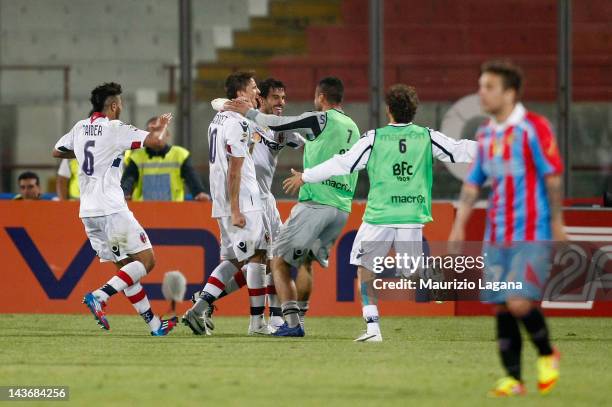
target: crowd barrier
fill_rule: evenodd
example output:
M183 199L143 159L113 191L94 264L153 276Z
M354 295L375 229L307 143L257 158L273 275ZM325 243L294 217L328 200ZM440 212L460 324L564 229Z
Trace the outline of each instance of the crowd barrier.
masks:
M78 202L28 201L0 201L0 248L2 292L0 296L0 313L87 313L81 302L82 294L106 282L116 270L112 264L99 262L89 244L79 217ZM164 202L130 203L130 208L146 230L155 250L157 264L153 272L142 280L156 312L167 312L168 306L161 293L161 282L166 271L180 270L188 280L188 295L200 288L219 260L219 240L217 222L210 217L211 207L209 203L189 202L178 203ZM364 203L354 203L352 212L345 227L331 252L329 267L323 270L317 263L314 267L314 288L309 314L323 316L357 316L361 313L356 282L356 267L349 265L349 253L365 207ZM419 302L414 300L386 301L380 304L382 315L471 315L488 313L489 307L476 302ZM434 221L425 227L424 236L429 241L443 241L448 237L454 216L454 207L448 203L433 203ZM612 211L603 211L594 217L589 211L566 211L567 224L578 226L612 226ZM249 308L246 290L239 292L218 301L219 315L248 315ZM484 224L484 211L477 210L470 224L468 239L481 240ZM117 296L109 304L109 313L133 313L133 309L125 297ZM612 315L612 306L597 304L589 310L579 310L579 314ZM283 219L288 216L294 202L279 202L279 210ZM190 305L186 301L177 308L181 312ZM563 309L551 312L564 314Z

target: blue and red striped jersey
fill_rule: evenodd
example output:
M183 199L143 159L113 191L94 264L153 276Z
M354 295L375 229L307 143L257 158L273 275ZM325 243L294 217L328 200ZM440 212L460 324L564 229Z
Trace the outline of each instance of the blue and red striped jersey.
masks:
M466 182L480 186L489 178L492 182L492 189L489 198L487 213L487 224L484 241L501 242L550 240L552 236L550 221L550 210L545 181L546 176L563 173L563 166L550 124L546 118L527 110L519 103L506 123L498 126L491 119L480 127L477 132L478 154L470 169Z

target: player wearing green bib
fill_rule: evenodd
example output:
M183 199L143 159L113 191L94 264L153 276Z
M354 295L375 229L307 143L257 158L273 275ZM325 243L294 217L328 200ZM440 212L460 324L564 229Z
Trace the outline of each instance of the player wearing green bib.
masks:
M276 289L286 323L273 334L277 336L304 336L304 330L299 324L296 286L290 275L290 266L298 267L315 259L324 267L327 267L329 252L344 226L351 210L351 204L357 181L357 173L351 174L347 173L338 175L304 187L300 192L298 204L293 207L290 216L281 228L273 247L273 256L272 267ZM315 111L293 117L285 116L266 115L254 109L248 110L240 100L235 100L225 105L224 109L239 112L251 120L274 131L297 131L304 135L306 140L304 148L304 168L311 168L349 150L359 140L359 131L355 123L341 109L344 88L339 78L329 77L321 80L317 86L315 93Z
M346 154L338 155L312 168L306 168L303 174L298 172L284 182L285 191L290 192L317 184L333 176L353 174L362 169L367 169L370 183L367 205L362 224L356 236L351 253L351 264L358 266L358 272L364 317L368 330L355 341L382 342L376 296L370 288L375 277L375 263L387 255L392 246L398 255L416 257L422 255L422 229L424 224L432 221L431 208L431 198L433 157L446 162L471 162L476 155L477 145L474 141L464 140L456 141L438 132L412 123L418 104L417 94L413 88L401 84L392 86L386 95L387 115L390 122L386 127L368 131Z

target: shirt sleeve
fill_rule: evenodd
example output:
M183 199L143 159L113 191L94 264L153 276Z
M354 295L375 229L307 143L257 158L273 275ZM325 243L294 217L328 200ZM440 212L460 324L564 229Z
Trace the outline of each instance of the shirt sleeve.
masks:
M62 159L59 166L57 174L62 177L70 179L72 174L71 173L70 168L69 159Z
M58 141L55 146L55 150L65 152L70 151L74 151L74 127Z
M250 123L245 119L241 119L231 118L224 123L224 132L226 140L226 150L229 155L235 157L246 157L248 153L249 148L248 144L249 140Z
M374 141L375 131L370 131L363 135L360 139L353 147L343 154L337 154L328 160L310 169L305 169L301 179L307 183L314 183L323 181L333 176L349 174L355 171L358 171L366 167Z
M246 117L260 125L265 126L274 131L296 131L303 135L309 140L313 140L320 135L326 126L327 116L326 112L307 112L297 116L280 116L262 113L255 109L251 109L247 113Z
M468 172L468 176L466 177L465 182L471 184L478 186L482 186L486 180L487 176L483 168L484 153L484 149L482 141L477 142L477 150L475 160L471 164L470 168Z
M285 145L291 148L296 149L302 148L306 142L303 136L297 132L287 132L289 133L285 133L286 137Z
M540 176L555 175L560 175L563 171L563 165L556 141L550 125L546 119L533 120L535 133L528 134L529 142L537 172Z
M126 124L120 121L114 121L114 125L115 143L116 147L121 151L137 149L144 147L144 141L149 132L137 128L131 125Z
M463 139L461 140L456 140L449 137L440 132L430 129L430 135L432 142L432 150L434 157L443 162L460 163L468 163L473 162L477 154L478 147L475 141Z

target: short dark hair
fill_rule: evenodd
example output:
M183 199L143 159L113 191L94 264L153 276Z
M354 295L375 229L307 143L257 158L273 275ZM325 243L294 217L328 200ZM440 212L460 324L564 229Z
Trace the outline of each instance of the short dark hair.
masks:
M239 71L231 74L226 78L225 85L225 89L227 98L231 99L235 99L237 96L237 92L241 90L245 90L251 79L254 79L254 71Z
M481 67L481 75L485 73L492 73L501 76L504 89L513 89L517 92L517 97L521 95L523 80L523 73L521 68L509 60L491 60L483 63Z
M270 90L277 89L285 89L285 86L283 82L274 78L268 78L258 83L258 89L259 87L261 97L266 98L269 94Z
M339 78L335 77L325 77L319 81L317 86L320 93L324 94L328 102L335 104L339 104L342 103L344 91L344 87L342 82Z
M389 112L397 123L411 123L416 113L419 102L417 93L414 87L408 86L404 84L396 84L391 86L385 95L385 102L389 108Z
M92 109L90 115L96 112L100 112L103 110L107 100L110 97L114 97L119 95L123 92L120 84L113 82L108 82L110 83L105 83L96 87L91 93L90 101L92 105Z
M35 179L36 181L36 185L40 185L40 183L39 176L35 173L31 171L25 171L18 176L18 182L22 180L31 179Z

